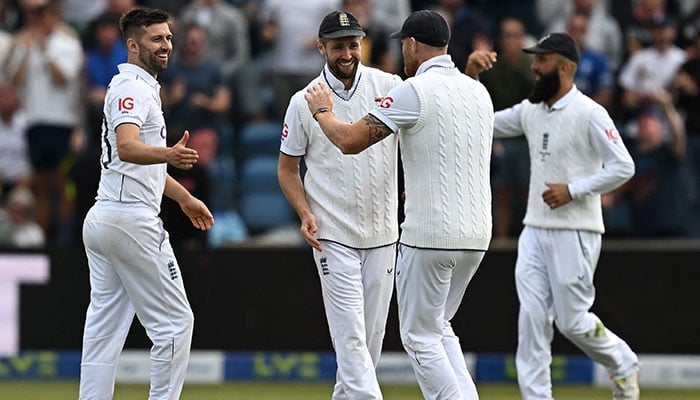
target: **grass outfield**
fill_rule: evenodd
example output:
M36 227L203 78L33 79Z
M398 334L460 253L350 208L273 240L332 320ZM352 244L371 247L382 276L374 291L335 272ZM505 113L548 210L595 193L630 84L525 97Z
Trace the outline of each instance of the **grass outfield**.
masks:
M329 400L332 389L332 384L279 383L275 382L237 382L218 385L186 385L180 400ZM77 400L78 385L77 381L0 381L0 399L7 400L47 399L56 400ZM611 390L586 386L560 386L555 388L554 395L557 400L611 400ZM700 390L666 390L642 388L642 398L652 400L673 400L700 399ZM483 384L479 386L480 397L485 400L516 400L520 399L517 387L513 385L501 385ZM383 385L384 400L422 400L419 389L413 386L395 386ZM122 385L116 386L114 400L147 399L147 385Z

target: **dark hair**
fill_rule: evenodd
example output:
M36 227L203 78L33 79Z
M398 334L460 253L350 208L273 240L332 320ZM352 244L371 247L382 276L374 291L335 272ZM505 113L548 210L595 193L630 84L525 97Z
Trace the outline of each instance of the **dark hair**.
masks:
M138 38L142 33L144 28L154 24L165 23L171 24L172 18L171 14L163 10L152 8L137 7L122 15L119 21L119 26L124 40L131 38Z

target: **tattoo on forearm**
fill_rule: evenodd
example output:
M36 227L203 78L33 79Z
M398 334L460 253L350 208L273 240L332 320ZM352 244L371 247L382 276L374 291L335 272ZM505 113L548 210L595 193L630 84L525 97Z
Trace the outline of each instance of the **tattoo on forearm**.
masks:
M365 122L369 128L368 143L368 147L381 140L393 133L391 129L384 124L381 120L370 114L369 114L362 118Z

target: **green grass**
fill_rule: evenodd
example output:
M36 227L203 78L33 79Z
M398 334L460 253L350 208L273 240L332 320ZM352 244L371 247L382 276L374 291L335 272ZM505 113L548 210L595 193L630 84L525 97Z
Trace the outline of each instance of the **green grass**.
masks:
M332 390L332 384L326 383L233 382L219 385L186 385L180 400L329 400ZM77 381L0 381L0 399L6 400L50 399L55 400L77 400L78 386ZM553 389L556 400L611 400L611 390L604 388L593 388L589 386L560 386ZM515 385L506 385L480 384L479 389L481 400L520 400L519 392ZM652 400L683 400L700 398L700 390L667 390L642 388L642 398ZM423 400L419 390L416 386L400 386L382 385L385 400ZM121 384L116 387L114 400L147 399L147 385L129 385Z

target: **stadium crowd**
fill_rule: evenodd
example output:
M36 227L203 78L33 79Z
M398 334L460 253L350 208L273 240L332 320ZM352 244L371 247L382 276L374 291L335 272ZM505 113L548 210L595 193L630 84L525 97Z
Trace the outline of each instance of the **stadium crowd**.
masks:
M276 163L284 113L290 97L318 74L324 62L315 45L318 21L331 10L341 9L356 16L366 31L361 63L404 76L399 40L388 39L413 9L436 9L446 17L453 31L448 50L457 65L466 66L467 56L476 49L493 49L499 54L496 66L479 77L490 93L496 111L527 98L534 76L530 56L520 50L550 32L567 32L579 43L581 54L575 81L578 88L606 107L621 132L609 132L623 137L636 163L636 175L626 185L602 198L608 238L700 238L700 0L681 0L294 0L1 0L0 5L0 179L0 246L27 247L80 244L83 218L94 200L100 169L102 106L107 86L126 56L118 25L119 16L136 5L167 9L175 18L173 29L175 50L168 69L158 76L169 139L177 141L186 128L192 133L189 145L199 151L200 161L192 170L168 172L213 210L217 223L210 233L195 230L169 199L163 200L162 215L174 246L199 248L251 242L257 238L298 243L298 223L276 182ZM528 185L529 157L525 139L500 139L493 145L492 176L495 238L512 238L521 230ZM30 222L37 226L30 241L20 234Z

